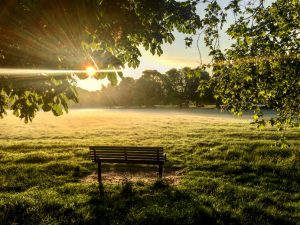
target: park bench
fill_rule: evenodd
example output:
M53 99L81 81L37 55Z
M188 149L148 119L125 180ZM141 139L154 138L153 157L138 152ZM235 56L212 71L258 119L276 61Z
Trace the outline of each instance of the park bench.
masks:
M159 176L161 179L163 170L163 166L166 160L166 156L163 152L163 147L146 147L112 146L90 146L90 155L93 162L98 163L98 180L100 184L102 184L101 169L101 163L115 163L138 164L149 164L158 165L159 171Z

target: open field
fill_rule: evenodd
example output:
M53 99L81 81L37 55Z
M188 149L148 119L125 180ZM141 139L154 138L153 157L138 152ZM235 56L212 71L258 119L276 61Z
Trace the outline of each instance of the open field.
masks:
M271 128L260 131L250 124L250 117L235 118L229 114L222 114L215 110L166 110L72 110L68 115L57 118L46 113L39 113L32 123L27 125L10 115L0 121L0 224L175 224L300 224L300 129L287 130L286 134L291 146L285 149L270 146L281 137ZM166 180L159 181L155 180L156 168L144 168L135 175L135 169L115 165L105 167L104 195L99 195L98 186L93 176L96 166L89 159L88 145L143 145L164 146L168 159L165 170ZM124 174L124 169L130 172Z

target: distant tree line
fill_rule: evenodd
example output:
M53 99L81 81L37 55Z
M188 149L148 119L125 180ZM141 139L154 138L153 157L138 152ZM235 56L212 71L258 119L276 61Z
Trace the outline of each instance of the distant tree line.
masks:
M118 85L114 86L110 85L101 87L103 88L99 91L93 92L86 91L82 89L78 89L79 97L79 103L71 105L74 107L114 107L118 106L125 107L134 107L132 106L141 107L143 106L148 107L152 107L156 105L176 105L180 107L188 107L189 105L202 106L206 104L217 104L213 96L213 90L211 89L206 90L204 94L200 95L200 91L199 86L201 82L210 80L210 77L208 73L198 68L194 69L186 67L182 69L172 69L163 74L155 70L145 70L140 78L136 79L129 77L124 77Z

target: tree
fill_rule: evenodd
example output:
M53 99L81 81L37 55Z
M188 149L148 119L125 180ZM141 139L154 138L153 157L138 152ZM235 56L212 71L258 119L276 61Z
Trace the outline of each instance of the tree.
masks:
M101 105L107 107L112 108L110 107L116 106L118 105L118 101L119 93L117 91L116 87L111 85L112 84L108 84L106 88L106 86L102 86L101 92L100 93L100 97L99 101Z
M134 104L141 106L143 105L148 107L163 103L164 97L163 81L162 74L155 70L148 70L144 71L142 76L136 81L134 91Z
M208 72L204 71L200 68L191 69L186 67L182 69L182 74L185 80L186 85L184 89L188 100L189 101L199 106L206 104L211 104L215 101L212 94L212 89L208 89L206 90L202 93L200 93L199 86L199 84L200 86L202 81L209 81L210 77Z
M162 55L161 44L166 43L172 43L175 37L172 33L175 29L182 33L193 34L200 26L200 19L196 12L196 0L189 0L177 2L176 0L153 0L149 1L141 0L81 0L77 1L69 0L43 0L37 1L19 0L15 1L3 0L0 4L1 11L0 26L0 66L7 68L36 68L69 69L82 68L82 65L91 64L95 61L103 68L112 68L126 65L137 68L141 54L138 47L142 46L153 54ZM43 77L33 80L31 76L23 80L15 79L5 76L0 76L0 118L4 115L7 109L12 109L15 115L23 119L27 122L32 120L38 110L51 111L57 116L63 113L62 106L67 112L69 100L78 101L77 95L74 86L74 76L63 75L58 78ZM95 74L95 78L100 79L107 77L114 86L117 82L116 73ZM81 79L86 77L77 74Z
M264 126L269 123L273 126L277 126L279 130L287 126L291 127L295 126L299 126L300 116L300 52L300 3L296 0L277 0L268 5L264 0L256 1L249 1L243 5L241 0L232 0L225 9L221 8L216 0L208 2L203 22L205 37L205 42L209 46L213 60L212 66L213 70L213 78L210 83L214 88L215 96L220 99L227 109L239 115L248 110L255 110L254 121L259 127ZM233 43L229 49L221 51L219 44L219 30L226 21L226 13L234 15L235 20L226 31L231 38ZM275 118L265 119L264 120L261 105L275 110L277 114Z
M166 97L168 103L178 105L181 107L188 106L190 102L198 105L202 105L206 103L213 103L212 89L207 89L203 92L201 96L200 95L199 85L201 81L209 81L210 79L209 74L205 71L200 68L193 69L186 67L180 70L176 69L172 69L166 72L165 87L167 92Z
M118 105L121 106L133 106L134 96L135 81L133 78L129 77L125 77L125 78L121 80L120 84L116 87L118 95Z
M214 103L214 101L211 90L209 90L202 96L200 96L200 91L198 90L199 82L204 81L208 81L210 78L208 73L199 68L193 69L186 67L185 69L179 70L174 69L175 72L179 74L180 81L184 80L184 86L181 82L179 88L185 91L177 94L178 99L174 98L173 94L174 90L170 89L171 80L176 84L178 84L178 77L172 76L173 80L165 74L162 74L155 70L148 70L144 71L142 76L136 80L130 77L124 77L118 85L114 86L110 84L102 87L100 91L91 92L78 88L76 89L80 100L79 104L70 104L71 107L102 107L100 106L108 107L121 106L125 107L136 106L146 106L150 107L155 105L168 104L179 104L184 99L185 104L193 103L197 105L210 104Z
M166 82L165 87L167 91L167 102L171 104L178 105L181 107L188 104L188 100L186 95L185 94L185 81L181 71L174 68L166 72L167 79Z

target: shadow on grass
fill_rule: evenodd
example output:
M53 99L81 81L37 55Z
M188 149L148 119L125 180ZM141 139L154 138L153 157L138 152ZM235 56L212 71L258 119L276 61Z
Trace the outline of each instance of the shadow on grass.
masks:
M92 205L92 215L94 215L93 219L90 224L172 224L216 224L218 219L215 212L212 207L203 204L195 199L187 192L170 186L163 180L158 180L150 186L145 187L144 184L134 183L126 181L122 183L118 192L112 193L106 191L105 185L102 194L93 195L89 203ZM235 219L229 216L228 220L234 223Z
M33 188L19 194L5 197L0 205L0 224L89 224L93 225L112 224L128 225L133 224L145 224L161 225L165 224L180 225L195 225L201 224L205 225L218 224L274 224L291 225L296 224L296 217L290 215L294 210L285 206L278 199L267 193L261 198L261 190L256 191L247 189L241 190L238 186L220 182L199 176L194 178L191 189L187 186L172 186L164 180L157 180L153 183L149 184L141 182L132 182L125 180L118 185L104 185L102 193L100 193L97 184L87 184L71 183L58 187L45 189Z
M239 206L240 209L235 211L227 207L227 205L222 205L222 201L218 201L217 196L205 196L191 191L187 189L181 189L170 186L163 180L158 180L149 187L141 187L142 185L127 182L122 183L118 192L111 193L104 190L102 194L94 194L89 203L91 206L93 218L89 224L151 224L155 225L170 224L176 225L183 224L192 225L201 224L205 225L218 224L280 224L284 225L291 224L297 224L282 216L274 214L270 211L263 208L259 205L243 203Z

